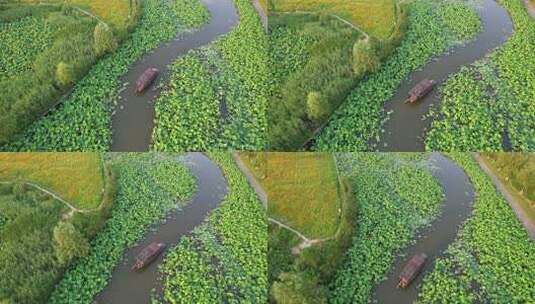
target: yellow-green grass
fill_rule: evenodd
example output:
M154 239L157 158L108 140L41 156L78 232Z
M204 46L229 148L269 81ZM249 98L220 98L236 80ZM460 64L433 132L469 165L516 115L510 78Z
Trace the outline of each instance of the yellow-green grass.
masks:
M278 220L299 231L309 238L325 238L332 237L336 232L339 221L340 199L338 189L338 178L334 160L331 154L325 153L261 153L256 155L241 153L242 158L262 185L268 196L268 212L269 216Z
M124 0L67 0L72 4L90 8L91 12L101 18L105 22L117 29L124 31L135 22L137 16L138 10L135 3L140 1ZM135 14L132 16L130 15L130 11ZM130 8L131 3L134 7Z
M46 1L30 0L22 0L21 3L30 4L55 3L63 3L65 2L88 11L112 27L123 33L131 26L134 24L139 13L139 7L135 4L141 2L138 0L64 0L50 0Z
M16 180L32 182L55 193L72 204L76 207L82 209L93 209L98 207L102 198L104 185L103 170L103 166L100 154L94 153L0 153L0 180L5 181L11 181Z
M299 11L314 11L335 14L350 21L362 29L369 34L380 39L388 39L395 27L397 17L395 0L271 0L271 4L270 8L274 11L286 12Z
M521 153L483 153L481 156L491 171L495 174L505 187L508 192L518 201L521 207L532 222L535 223L535 201L533 197L535 194L535 154Z
M266 12L267 14L268 10L268 0L259 0L259 2L265 13Z

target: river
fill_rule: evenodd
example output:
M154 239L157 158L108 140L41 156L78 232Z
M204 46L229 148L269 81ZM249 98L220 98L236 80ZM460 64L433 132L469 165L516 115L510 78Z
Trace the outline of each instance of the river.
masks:
M209 213L219 205L227 193L228 187L224 176L219 167L203 154L199 153L190 153L177 160L182 161L191 171L197 181L197 192L187 206L170 214L164 223L155 224L141 241L135 246L126 251L120 264L114 269L111 280L107 286L95 299L95 303L109 304L114 303L145 304L150 303L152 289L161 291L161 284L159 280L158 265L164 260L165 252L161 255L151 264L138 273L131 270L136 255L145 247L154 242L163 242L167 244L167 251L182 238L180 237L188 234L203 222Z
M416 84L425 79L431 79L437 81L437 87L444 83L449 76L459 71L462 66L469 65L482 58L491 51L505 43L513 32L513 25L507 10L499 5L495 0L480 0L477 5L477 10L482 22L483 30L475 40L455 48L447 53L435 58L422 69L414 72L401 85L392 99L384 107L385 113L392 112L388 120L383 126L385 132L377 145L380 151L421 151L425 149L423 134L431 125L431 120L422 120L429 111L431 106L438 106L442 100L438 88L430 94L415 104L405 104L408 93Z
M112 118L112 140L111 151L118 152L143 152L149 150L152 140L152 133L154 126L155 111L154 104L162 89L157 83L165 83L169 77L168 66L174 62L177 58L191 50L210 43L220 36L230 31L239 21L239 15L234 4L233 0L200 0L210 12L211 18L209 23L197 31L181 33L171 42L162 45L130 67L129 71L120 79L121 83L127 83L119 95L119 102L115 109L115 113ZM135 93L135 83L141 74L150 67L155 67L161 71L160 80L150 89L140 95Z
M373 299L380 303L393 303L397 304L412 303L417 299L420 285L426 273L432 270L435 259L443 254L446 249L456 238L460 227L471 215L475 196L473 187L464 170L452 161L439 153L432 153L429 162L432 174L442 186L445 196L441 208L441 213L437 219L432 222L430 227L422 229L418 233L419 237L414 244L405 249L392 266L386 280L376 286ZM429 257L420 275L405 289L400 289L396 287L399 281L398 277L405 265L412 256L419 253L424 253Z

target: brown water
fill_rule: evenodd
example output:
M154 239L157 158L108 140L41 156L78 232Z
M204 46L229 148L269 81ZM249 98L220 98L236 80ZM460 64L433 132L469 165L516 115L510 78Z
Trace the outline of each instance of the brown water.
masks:
M111 151L118 152L141 152L148 151L150 147L155 115L154 102L162 88L157 83L163 83L169 78L168 65L172 64L177 58L191 50L208 44L220 36L230 31L239 21L239 16L232 0L201 0L211 14L210 22L198 31L179 34L175 40L161 46L130 67L130 71L121 78L121 82L126 84L119 96L120 100L115 109L115 113L112 118L112 140ZM140 96L134 92L135 83L140 75L149 67L155 67L161 71L160 80Z
M202 223L210 212L218 206L227 193L227 183L219 167L204 155L200 153L190 153L179 159L188 167L196 178L198 189L191 202L185 207L170 214L165 223L155 225L135 247L131 248L125 253L121 262L113 271L112 278L108 285L95 299L94 303L111 304L119 303L138 304L149 304L152 289L161 290L161 284L158 280L158 266L163 260L165 253L161 255L151 264L140 272L135 272L131 270L135 257L143 248L154 242L163 242L168 245L167 250L179 241L181 237L188 234L196 227Z
M377 146L379 151L421 151L425 149L423 136L425 131L431 124L431 120L423 120L424 116L428 113L432 105L436 106L440 104L441 98L438 88L450 75L459 71L462 66L468 65L482 58L492 50L503 44L513 32L513 25L507 11L494 0L482 0L477 5L477 10L482 20L483 30L476 39L464 45L455 48L448 53L435 58L421 70L413 72L408 79L402 83L394 97L384 107L385 113L392 112L389 119L384 125L385 132ZM415 104L405 104L408 93L415 85L427 78L437 81L437 88L430 94Z
M425 274L432 270L434 261L438 257L442 255L447 248L455 239L461 224L471 215L474 197L474 189L468 177L462 168L449 159L438 153L433 153L429 161L432 174L442 186L445 196L441 209L441 213L437 219L431 223L431 227L418 232L420 236L414 245L410 246L402 252L402 256L398 257L387 275L388 279L380 283L375 289L374 300L378 303L393 303L397 304L412 303L417 299L419 288ZM397 289L398 277L408 260L414 255L420 253L427 253L428 259L420 275L405 289Z

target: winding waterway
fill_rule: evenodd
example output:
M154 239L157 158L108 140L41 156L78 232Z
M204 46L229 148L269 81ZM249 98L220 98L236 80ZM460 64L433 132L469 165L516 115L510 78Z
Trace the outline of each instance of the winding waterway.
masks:
M161 291L161 285L158 279L158 266L163 260L165 253L159 256L155 261L140 272L135 272L131 270L135 257L143 248L154 242L165 242L168 249L178 242L181 237L188 234L203 222L208 214L219 205L227 193L228 187L224 176L219 167L204 155L200 153L190 153L177 160L182 161L190 170L197 180L197 191L192 200L184 207L170 215L164 223L155 225L135 247L131 248L125 253L121 262L113 271L112 278L108 285L95 299L95 303L109 304L114 303L145 304L150 303L151 290Z
M477 5L477 10L482 22L483 30L475 40L461 46L456 47L451 51L434 59L421 70L413 72L408 79L403 82L392 99L384 107L385 113L391 113L388 120L383 126L385 131L376 148L381 151L421 151L425 150L423 134L431 125L431 120L423 120L424 116L428 113L432 105L436 106L440 104L441 96L438 89L436 89L430 94L415 104L405 104L408 93L415 85L425 79L431 79L437 81L437 87L444 83L450 75L459 71L462 66L468 65L482 58L491 51L506 42L513 32L513 24L507 11L494 0L481 0Z
M239 15L232 0L200 0L210 12L211 21L199 30L194 32L181 33L172 41L159 47L133 65L127 73L121 78L121 82L126 84L119 96L119 101L112 119L112 138L111 151L118 152L143 152L149 150L151 142L155 113L154 104L156 97L160 94L162 87L156 84L141 95L136 94L134 90L137 79L147 68L154 67L162 71L159 83L163 83L169 78L168 67L180 56L191 50L208 44L220 36L230 31L239 21Z
M402 255L398 257L387 275L388 279L378 284L375 290L374 299L380 304L389 303L413 303L417 298L420 284L426 273L432 270L435 259L443 254L446 249L455 239L461 224L471 215L475 196L473 187L464 170L452 161L439 153L433 153L429 161L432 174L442 186L445 196L441 208L441 213L437 219L432 222L430 227L418 231L419 237L414 244L405 249ZM398 289L397 285L399 281L398 277L408 260L414 255L419 253L425 253L428 257L427 263L418 277L405 289Z

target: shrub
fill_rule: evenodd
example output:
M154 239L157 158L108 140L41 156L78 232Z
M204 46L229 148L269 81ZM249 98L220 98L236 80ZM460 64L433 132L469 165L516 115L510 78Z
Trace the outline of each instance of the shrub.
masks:
M26 184L25 184L22 182L17 182L15 183L14 183L12 188L12 192L17 200L20 200L24 198L27 190Z
M278 281L274 283L271 292L276 303L285 304L292 304L323 303L327 303L325 290L318 284L318 280L314 274L310 272L302 272L298 273L294 272L286 272L281 274Z
M0 195L8 195L12 193L13 189L12 184L0 184Z
M105 54L105 53L114 51L117 47L117 43L110 27L104 23L100 21L95 28L94 33L94 49L98 57L99 56Z
M310 119L315 121L325 117L329 112L329 105L325 98L317 91L309 92L307 99L307 114Z
M73 69L72 65L68 64L64 62L60 62L57 66L56 73L56 79L58 84L62 86L67 86L73 84L75 79L74 69Z
M54 247L58 261L62 264L65 265L71 262L73 259L85 256L87 255L89 248L89 244L87 240L71 223L65 222L60 222L54 229L53 233L54 241Z
M373 42L369 39L359 39L353 46L353 70L356 76L359 77L363 76L366 72L375 72L379 69L380 65L380 59L378 55Z

